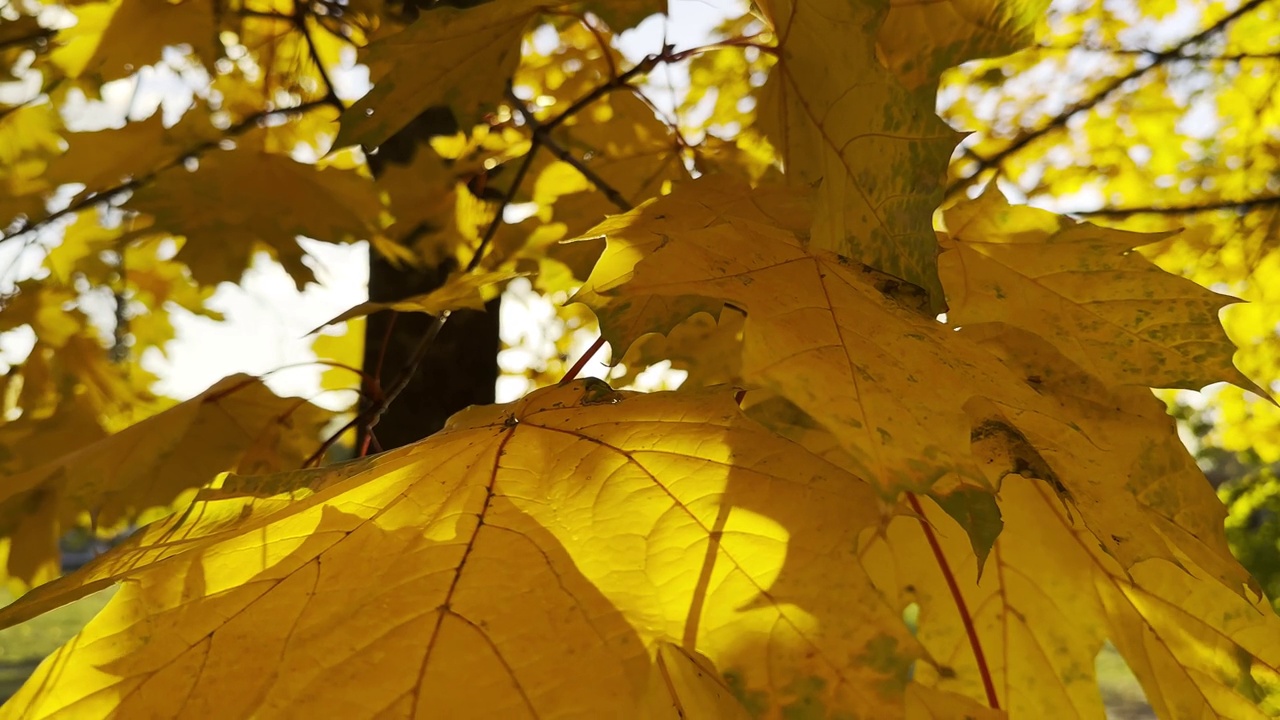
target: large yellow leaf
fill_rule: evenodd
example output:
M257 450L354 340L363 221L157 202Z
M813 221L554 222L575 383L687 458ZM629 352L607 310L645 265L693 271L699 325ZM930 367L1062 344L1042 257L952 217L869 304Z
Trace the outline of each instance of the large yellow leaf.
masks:
M945 70L973 59L1006 55L1029 45L1035 38L1036 27L1044 18L1050 3L1046 0L946 0L942 2L921 2L917 0L890 0L888 13L877 35L877 47L885 63L908 88L925 90L931 100L936 92L938 80Z
M1000 490L1000 503L1006 523L1005 535L996 542L981 580L974 579L972 554L965 533L931 503L924 511L938 545L934 549L915 518L897 518L883 537L871 538L863 549L865 567L898 604L919 603L919 640L941 667L918 664L915 677L924 684L987 701L974 646L958 609L963 602L1001 708L1014 720L1102 717L1103 706L1094 675L1095 656L1110 638L1135 672L1160 718L1262 718L1280 709L1280 621L1264 599L1242 599L1184 558L1182 567L1151 559L1124 570L1046 486L1011 475ZM959 603L942 571L944 565L957 581Z
M51 163L46 175L54 184L83 183L88 192L100 192L119 184L124 178L135 178L171 164L190 152L192 147L217 137L216 132L203 113L193 111L184 115L177 126L165 128L162 112L157 112L146 120L128 123L123 128L81 133L67 133L67 151Z
M1231 360L1235 349L1218 321L1219 310L1235 301L1159 268L1133 249L1165 238L1168 234L1148 235L1078 223L1040 209L1009 205L998 191L991 190L978 199L953 206L944 213L949 235L939 266L948 295L949 319L959 325L1000 321L1041 335L1073 362L1106 383L1192 389L1225 380L1264 396L1265 392L1236 369Z
M160 62L163 48L183 44L190 46L198 57L211 67L218 54L214 3L209 0L184 0L180 2L165 0L112 0L81 4L75 10L76 24L60 32L55 41L60 45L52 52L52 62L70 77L95 76L105 82L133 74L143 66Z
M918 492L989 488L1000 480L979 469L996 464L1002 472L1034 473L1083 516L1085 523L1126 567L1151 557L1176 561L1174 546L1233 589L1242 588L1248 576L1228 552L1221 524L1221 508L1191 457L1179 443L1172 420L1145 390L1123 394L1080 382L1071 363L1043 355L981 344L921 313L897 282L828 252L805 250L802 237L756 218L793 215L802 209L787 192L701 181L612 220L606 226L607 249L596 269L602 280L589 286L624 300L696 293L721 297L744 309L742 377L776 391L830 430L851 457L854 471L892 498L905 489ZM971 447L975 440L984 442L976 455Z
M517 68L525 29L541 12L581 12L581 4L550 0L497 0L462 9L445 6L426 11L409 28L371 43L362 60L369 66L375 87L344 114L335 147L356 144L372 147L380 144L426 110L437 105L449 108L463 128L479 123L484 112L502 102L504 88ZM651 13L664 11L666 0L627 0L597 4L607 19L616 22L619 32Z
M436 106L450 107L462 128L477 124L484 109L495 106L501 100L505 83L514 71L520 55L520 42L525 29L544 4L538 0L514 0L499 2L486 2L467 9L440 7L425 13L407 29L371 43L361 60L369 66L374 88L344 113L335 147L357 144L375 148L427 109Z
M1069 362L1048 341L1021 329L989 324L955 333L1000 357L1007 366L1030 380L1042 402L1017 405L1007 400L971 401L965 406L974 418L974 447L988 472L1021 474L1048 482L1065 502L1080 510L1087 526L1097 534L1105 548L1127 568L1140 559L1158 557L1177 564L1183 555L1233 590L1255 584L1230 553L1223 530L1226 511L1178 435L1174 420L1166 414L1165 406L1143 387L1107 387ZM1178 552L1153 552L1165 543Z
M625 717L650 697L653 654L670 675L672 661L687 662L673 682L677 697L719 704L713 684L687 685L705 664L684 652L704 655L757 717L821 709L836 716L898 717L915 646L900 618L871 587L855 556L859 531L879 522L875 495L865 483L743 417L728 392L620 394L595 380L534 392L515 404L464 410L442 433L414 446L332 469L230 482L181 514L150 527L75 575L42 587L0 613L5 626L121 579L126 581L105 611L43 665L0 715L33 719L62 715L281 717L311 714L345 717Z
M883 8L872 2L813 3L796 0L770 0L760 3L778 35L778 60L759 96L759 122L777 150L791 185L820 188L811 246L840 253L926 289L935 312L942 309L943 297L936 266L938 248L931 217L943 194L942 185L948 160L960 138L935 115L932 96L922 99L911 95L875 58L874 35L883 19Z
M779 188L752 192L745 186L700 180L627 214L616 216L591 232L607 237L607 248L586 286L605 296L616 295L617 305L695 294L724 298L746 311L742 370L744 379L771 387L830 428L857 462L857 472L894 497L902 489L924 491L949 473L983 482L969 455L969 422L955 398L982 375L995 385L1001 381L980 355L958 353L941 325L894 303L877 288L878 275L829 252L805 250L801 236L809 214L797 194Z
M141 511L170 504L184 491L205 485L222 471L261 472L296 467L317 446L319 430L328 419L326 412L302 400L276 397L256 378L232 375L197 397L80 449L66 446L40 464L5 478L0 491L0 536L13 539L8 568L10 576L29 581L43 568L57 567L59 531L82 522L84 516L105 529L135 519Z
M294 239L300 235L331 242L364 238L382 208L370 181L350 172L334 169L320 169L282 156L242 146L233 151L205 154L195 172L179 166L166 170L130 198L127 207L155 216L156 226L187 238L177 258L187 263L201 284L238 281L257 247L267 247L301 287L313 274L301 261L304 254Z

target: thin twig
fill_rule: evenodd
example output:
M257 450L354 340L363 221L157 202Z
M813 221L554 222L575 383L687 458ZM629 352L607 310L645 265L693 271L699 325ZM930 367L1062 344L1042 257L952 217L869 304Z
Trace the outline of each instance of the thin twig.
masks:
M474 254L462 273L469 273L478 268L503 222L504 210L511 204L531 167L537 151L544 146L544 140L552 130L608 93L629 86L629 81L650 71L660 62L664 61L671 48L665 47L662 53L648 56L632 68L601 85L570 105L565 111L540 126L540 131L532 134L530 148L526 153ZM447 310L435 316L432 323L391 385L386 388L379 399L357 415L337 432L329 436L304 463L305 468L319 461L343 433L357 426L370 433L393 402L412 380L418 368L451 315Z
M955 181L947 188L946 199L951 200L979 181L984 172L994 167L999 167L1011 156L1045 135L1064 126L1073 117L1097 106L1126 85L1168 62L1179 58L1185 49L1223 30L1233 22L1262 4L1265 0L1250 0L1208 28L1186 38L1164 51L1152 54L1150 63L1134 69L1122 76L1114 79L1092 96L1068 107L1046 123L1033 130L1022 133L996 153L988 157L974 155L978 165L973 173L966 177Z
M0 50L34 44L50 39L57 34L58 30L47 28L40 28L39 30L28 35L18 37L10 38L6 40L0 41Z
M538 136L543 147L560 160L571 166L598 189L607 199L624 212L630 210L634 207L620 192L601 177L581 159L575 156L557 142L543 124L539 122L508 86L507 94L513 108L530 126L534 135Z
M325 67L307 22L310 13L305 3L295 0L295 13L293 21L298 31L304 38L309 52L316 66L318 74L325 90L324 100L334 107L341 113L346 109L343 103L336 93L331 77Z
M221 141L241 135L257 126L261 122L271 117L302 114L328 104L323 100L303 103L297 106L261 111L250 116L228 129L220 138L195 145L170 162L161 165L149 172L104 190L90 193L62 208L46 215L34 222L23 222L17 230L0 236L0 243L38 231L61 218L110 201L149 182L162 172L181 164L190 158L198 157L220 146Z
M1280 205L1280 196L1264 195L1252 198L1237 200L1226 199L1186 205L1103 208L1095 210L1065 211L1065 214L1094 217L1122 218L1143 214L1166 215L1184 215L1227 210L1235 210L1242 213L1261 207Z

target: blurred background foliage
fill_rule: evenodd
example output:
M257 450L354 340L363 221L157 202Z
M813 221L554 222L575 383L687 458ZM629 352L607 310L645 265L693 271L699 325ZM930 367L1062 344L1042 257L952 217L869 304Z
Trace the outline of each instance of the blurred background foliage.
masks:
M1006 58L973 62L948 74L939 93L938 110L955 128L971 133L953 159L948 198L971 196L993 181L1012 198L1109 226L1142 231L1183 230L1141 250L1159 264L1218 292L1246 300L1223 311L1223 323L1238 346L1237 365L1264 388L1280 389L1280 338L1276 323L1280 315L1280 3L1266 0L1179 3L1174 0L1124 0L1117 2L1055 1L1035 46ZM1165 397L1183 424L1184 436L1230 509L1228 532L1236 554L1256 575L1274 602L1280 598L1280 485L1275 472L1280 462L1280 407L1233 386L1214 386L1201 393L1169 392Z

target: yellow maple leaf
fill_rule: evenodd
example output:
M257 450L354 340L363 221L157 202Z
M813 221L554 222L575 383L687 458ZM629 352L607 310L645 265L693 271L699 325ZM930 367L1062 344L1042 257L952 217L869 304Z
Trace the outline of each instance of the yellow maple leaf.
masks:
M374 88L344 113L335 147L357 144L376 147L430 107L442 105L451 108L460 124L467 128L479 121L483 110L501 99L504 81L514 72L520 56L520 42L526 28L544 4L538 0L516 0L512 2L486 3L465 10L445 6L431 10L422 20L401 31L370 44L361 60L369 66Z
M0 717L41 718L68 711L96 716L202 714L269 717L315 712L354 718L429 712L448 717L607 717L652 703L651 672L678 673L678 697L727 703L713 682L688 693L695 651L725 675L725 685L757 715L805 706L885 718L899 714L914 644L898 616L870 586L853 553L860 530L878 521L874 494L865 483L742 417L729 392L622 394L593 379L538 391L514 404L470 409L454 417L444 432L418 444L346 466L291 475L292 496L252 497L278 485L271 477L201 500L188 511L144 530L79 573L39 588L0 613L4 626L119 580L127 580L105 611L43 665Z
M666 335L652 334L642 337L630 347L625 356L615 359L626 367L625 375L610 377L610 382L620 386L629 383L643 370L662 361L669 361L672 368L688 372L684 387L698 387L733 382L740 376L741 356L741 333L744 317L742 313L730 310L721 314L718 320L707 313L698 312L678 324Z
M938 249L931 218L943 195L943 182L948 161L960 137L934 114L933 97L915 98L876 60L873 35L884 14L876 3L837 3L822 6L791 0L770 0L760 3L778 39L778 60L759 96L759 124L773 144L792 186L819 187L811 246L840 253L926 289L935 312L943 310L943 297L936 266Z
M911 89L923 89L931 100L935 96L938 81L944 71L973 59L1007 55L1031 44L1050 4L1048 0L949 0L924 4L913 0L890 0L888 12L877 34L877 48L886 65Z
M144 120L130 123L118 129L66 134L67 150L49 165L45 176L55 184L84 183L87 192L100 192L116 185L126 178L135 178L175 163L201 142L216 139L218 134L204 113L192 111L185 114L176 126L166 129L161 111Z
M247 146L233 150L207 154L193 173L181 165L159 173L152 184L139 189L130 199L127 207L154 216L156 227L187 237L177 259L186 262L195 278L203 284L238 281L257 247L269 248L300 287L312 278L311 270L301 262L304 254L294 239L300 235L331 242L363 238L382 209L371 183L353 173L335 169L319 169L283 156L259 151Z
M969 454L969 422L955 401L957 390L985 375L994 386L999 383L979 353L959 351L942 326L895 303L878 290L874 273L831 253L806 251L801 235L809 220L804 197L782 188L751 191L747 186L701 180L600 225L590 233L605 236L608 246L585 287L624 308L657 299L697 294L721 298L745 310L742 370L744 379L778 391L832 430L858 463L857 472L892 496L904 489L924 491L950 472L985 485Z
M315 333L324 327L385 310L394 310L402 312L414 312L436 315L446 312L465 308L480 311L485 310L485 303L498 295L500 289L495 287L521 275L518 273L504 272L474 273L458 272L448 277L440 287L430 292L390 302L363 302L349 309L311 331Z
M919 298L902 294L903 284L828 252L805 250L802 236L759 218L787 217L790 227L803 226L803 207L790 192L698 181L606 224L607 249L596 269L602 279L592 287L623 300L655 295L677 297L694 292L721 297L744 310L742 377L777 392L829 430L849 454L853 470L894 499L902 491L944 491L996 489L1004 473L1033 473L1076 509L1106 548L1127 567L1149 557L1176 561L1175 547L1230 587L1241 592L1249 577L1231 556L1222 531L1222 510L1159 402L1143 389L1113 390L1081 376L1051 348L1033 346L1019 337L1007 348L994 339L958 332L921 313ZM987 534L973 537L980 552Z
M86 512L96 526L107 528L132 520L143 510L172 503L184 491L201 487L222 471L261 472L296 466L314 449L321 426L328 420L328 414L303 400L277 397L256 378L232 375L199 396L101 440L69 451L66 445L42 463L7 478L0 492L0 535L13 539L8 568L11 577L32 580L38 567L57 564L59 529L75 526Z
M1263 718L1280 708L1280 620L1262 597L1243 599L1184 557L1181 568L1160 560L1147 560L1125 570L1079 523L1046 486L1012 475L999 492L1007 533L994 546L981 580L974 580L972 554L965 533L933 505L926 505L924 514L937 544L932 547L916 518L896 518L885 535L862 547L864 566L898 604L919 604L919 640L938 665L918 664L916 678L923 684L987 702L987 682L1011 720L1048 718L1097 718L1105 713L1094 674L1095 657L1110 638L1139 679L1159 717ZM944 567L955 576L959 600L943 573Z
M1151 387L1197 389L1224 379L1263 396L1267 394L1232 365L1234 348L1218 320L1219 310L1236 300L1208 290L1187 279L1165 272L1133 249L1168 237L1127 232L1073 221L1036 208L1009 205L998 191L990 190L979 199L954 205L944 213L950 237L943 243L945 251L939 260L949 304L948 319L957 326L998 321L1040 334L1077 365L1109 384L1131 384Z
M73 11L78 22L56 36L58 46L51 52L51 61L69 77L95 76L103 81L115 80L132 74L144 66L160 62L162 50L168 46L187 44L209 68L217 58L217 33L214 4L208 0L186 0L179 2L164 0L112 0L105 2L79 4Z

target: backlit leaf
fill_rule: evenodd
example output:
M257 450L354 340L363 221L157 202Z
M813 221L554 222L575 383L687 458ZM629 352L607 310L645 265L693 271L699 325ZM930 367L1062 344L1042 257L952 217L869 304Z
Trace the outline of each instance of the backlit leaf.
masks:
M776 391L830 431L849 454L855 471L893 499L902 491L952 493L958 488L997 489L1003 473L1031 473L1082 514L1085 523L1125 568L1151 557L1177 562L1173 545L1231 588L1241 591L1248 577L1231 556L1221 529L1222 510L1190 455L1182 447L1162 406L1144 390L1125 392L1098 386L1055 353L1014 338L1012 347L949 328L897 299L901 284L830 253L807 251L798 235L758 218L788 217L793 227L804 214L790 193L698 182L609 222L606 251L595 271L607 279L594 287L624 299L648 296L717 295L745 310L742 370L744 379ZM991 534L980 523L973 539L979 549Z
M948 295L950 321L962 325L997 321L1041 334L1071 361L1107 383L1194 389L1225 379L1262 395L1266 394L1232 365L1234 349L1217 319L1220 309L1234 301L1157 267L1133 248L1160 240L1162 235L1143 235L1074 222L1040 209L1010 206L997 191L988 191L981 199L950 207L945 215L950 235L940 262Z
M42 587L0 613L4 625L119 580L127 580L102 615L46 663L0 716L39 718L60 712L174 715L183 711L271 717L312 711L355 718L429 711L449 717L608 717L651 696L649 675L694 659L662 650L669 642L697 652L720 669L732 693L755 714L805 707L886 717L899 714L914 642L868 582L854 556L858 531L878 521L874 496L867 484L743 418L727 393L627 395L591 380L533 393L516 404L467 410L431 440L359 463L335 482L325 482L339 468L294 474L295 483L319 487L290 501L237 497L199 501L190 510L147 529L79 574ZM330 672L339 662L352 672Z
M537 0L515 0L504 2L485 2L466 10L445 6L432 9L405 30L374 42L361 60L370 67L374 89L344 113L336 147L356 144L375 148L428 108L441 105L450 108L461 125L467 127L478 122L483 110L494 105L502 95L504 84L514 71L520 55L520 42L525 30L543 4Z
M888 13L877 34L877 45L888 67L911 89L925 87L930 98L935 94L937 83L944 71L976 58L1001 56L1023 48L1034 40L1037 24L1042 21L1050 4L1048 0L948 0L944 2L923 3L912 0L890 0Z
M238 281L257 247L268 248L300 286L312 278L311 270L302 263L303 252L294 239L300 235L334 243L363 237L382 207L368 184L353 173L302 164L284 156L243 148L204 156L195 172L179 166L160 173L152 184L140 189L129 201L128 207L154 216L157 227L187 237L178 257L190 266L193 274L203 285Z
M921 683L985 701L974 649L957 612L957 602L939 569L942 563L959 576L964 600L1000 704L1011 720L1041 718L1099 718L1104 712L1093 671L1095 658L1107 638L1114 642L1136 674L1160 717L1264 718L1280 706L1280 621L1266 602L1241 598L1185 559L1183 569L1155 559L1124 570L1073 517L1048 487L1010 476L999 494L1007 532L995 545L981 580L974 583L968 537L933 505L925 514L940 541L941 558L927 544L918 519L895 519L886 536L864 549L864 564L902 604L916 602L920 607L918 639L941 667L917 666Z
M443 312L466 308L476 310L484 310L485 302L497 295L495 287L519 275L514 273L499 272L495 273L460 273L452 275L441 287L428 293L392 302L365 302L351 308L316 328L313 333L324 327L385 310L393 310L403 312L418 312L437 316Z
M71 77L91 75L106 80L122 78L144 66L159 62L164 46L187 44L210 66L216 58L215 44L217 35L214 3L209 0L185 0L178 2L163 0L111 0L107 2L84 3L75 8L77 23L57 36L59 48L53 51L52 61Z
M759 123L779 153L790 185L819 188L811 246L839 253L920 286L929 293L935 311L942 310L943 298L937 275L937 243L932 226L932 214L941 199L946 163L960 138L934 115L932 98L916 99L876 60L873 36L884 15L875 3L834 3L822 6L790 0L771 0L761 3L778 39L778 60L760 94Z
M31 581L30 568L49 562L56 563L58 530L73 527L86 512L96 526L113 527L134 517L140 510L170 504L184 491L201 487L222 471L261 472L297 466L313 450L326 413L298 398L277 398L257 378L231 376L195 398L101 440L78 448L65 446L41 464L6 478L0 493L0 535L14 540L9 557L9 574Z

